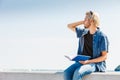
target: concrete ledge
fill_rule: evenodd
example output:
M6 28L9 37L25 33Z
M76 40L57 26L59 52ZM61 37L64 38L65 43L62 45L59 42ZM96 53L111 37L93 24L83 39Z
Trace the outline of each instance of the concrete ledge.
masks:
M83 80L120 80L120 72L95 72L97 73L93 73L89 75L85 76Z
M60 72L56 71L40 71L38 72L0 72L0 80L64 80L63 77L63 72L59 71ZM120 80L120 72L107 72L101 73L103 72L99 73L101 72L95 72L97 73L93 73L84 77L83 80Z

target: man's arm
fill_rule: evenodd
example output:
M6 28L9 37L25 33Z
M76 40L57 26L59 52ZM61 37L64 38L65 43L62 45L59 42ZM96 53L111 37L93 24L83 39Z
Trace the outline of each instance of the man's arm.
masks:
M68 24L68 28L75 32L75 28L79 25L84 24L84 21L78 21L80 22L76 22Z
M97 58L89 60L83 61L78 61L82 64L83 64L96 63L101 62L106 60L107 56L107 51L103 51L101 56Z

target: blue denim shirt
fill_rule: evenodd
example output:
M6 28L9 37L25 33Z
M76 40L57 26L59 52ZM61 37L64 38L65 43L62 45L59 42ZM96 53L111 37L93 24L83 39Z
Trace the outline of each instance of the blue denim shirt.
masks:
M99 28L97 30L93 35L93 58L92 56L93 59L101 56L101 52L103 51L107 51L108 53L108 46L109 44L107 36L101 32ZM89 30L88 29L84 29L76 28L77 39L78 37L79 39L79 43L78 52L78 56L80 53L81 55L83 50L84 44L84 35L87 34ZM105 71L106 69L106 64L105 61L96 63L95 62L96 66L97 71Z

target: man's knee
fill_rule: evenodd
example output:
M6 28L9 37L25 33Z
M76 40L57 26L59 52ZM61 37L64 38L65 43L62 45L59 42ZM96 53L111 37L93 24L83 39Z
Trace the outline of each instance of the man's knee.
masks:
M80 67L81 68L76 69L75 73L80 75L78 76L82 76L81 77L91 73L95 71L95 68L88 65L84 65Z

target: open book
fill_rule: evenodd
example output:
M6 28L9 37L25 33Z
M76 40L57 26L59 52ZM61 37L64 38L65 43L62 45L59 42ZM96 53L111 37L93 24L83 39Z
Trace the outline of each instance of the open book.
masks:
M69 59L71 61L83 61L88 60L92 57L83 55L78 55L72 58L70 56L66 56L65 54L65 57Z

